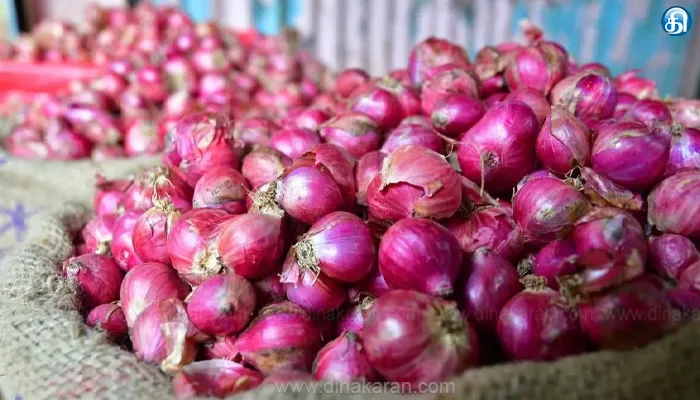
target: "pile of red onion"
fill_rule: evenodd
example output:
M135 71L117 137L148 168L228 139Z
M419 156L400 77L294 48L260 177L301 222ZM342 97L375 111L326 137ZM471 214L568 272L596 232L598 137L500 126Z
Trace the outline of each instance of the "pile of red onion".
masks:
M511 361L551 361L601 349L628 349L646 345L678 329L700 306L700 169L696 127L681 125L690 118L651 121L647 115L680 114L683 104L671 109L641 87L641 78L614 80L598 65L577 67L562 47L532 34L528 45L486 49L473 67L460 46L434 38L416 45L405 71L395 71L390 78L372 79L363 70L344 70L314 106L296 109L283 119L258 116L237 119L207 111L184 116L169 133L162 165L142 171L133 181L98 179L94 218L83 230L76 255L65 262L63 275L76 283L87 323L134 351L138 357L173 375L176 396L225 396L271 382L330 380L345 382L401 382L413 390L423 383L443 381L479 365ZM613 115L619 93L633 98L626 112ZM284 85L270 95L289 93Z

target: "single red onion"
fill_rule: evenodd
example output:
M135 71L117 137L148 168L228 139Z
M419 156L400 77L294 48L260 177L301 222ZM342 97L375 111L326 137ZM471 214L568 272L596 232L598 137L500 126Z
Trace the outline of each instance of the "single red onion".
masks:
M120 306L113 303L106 303L98 306L92 309L87 316L86 321L86 325L100 330L105 332L114 339L120 339L124 337L128 334L128 328L124 312Z
M136 71L134 84L140 94L150 101L158 103L164 100L168 93L166 81L163 72L159 67L151 65L148 65L139 67Z
M612 118L620 118L624 117L632 106L638 102L638 99L634 96L630 94L626 93L622 93L618 92L618 100Z
M388 154L403 146L412 145L418 145L439 153L444 153L445 149L445 142L438 136L436 131L430 127L427 128L419 125L403 125L396 128L389 132L386 136L385 141L380 150L382 152Z
M591 145L592 140L588 128L580 120L560 107L551 107L551 111L545 120L536 141L536 154L545 167L560 175L564 175L575 166L584 166L590 163Z
M414 86L419 87L423 82L428 69L448 64L453 64L466 67L470 64L466 50L462 47L446 40L434 37L429 37L416 45L411 51L409 56L407 70L410 80Z
M505 97L505 100L518 101L523 102L531 108L535 114L540 125L544 123L546 117L550 114L551 108L550 104L546 97L538 90L527 87L512 92Z
M592 169L587 167L582 167L580 170L581 190L591 202L592 204L600 206L612 206L632 211L640 211L644 205L642 197L638 194L633 192L618 185L599 173Z
M672 133L668 163L666 167L666 176L670 176L683 169L700 169L700 130L690 128L686 128L679 125L672 126Z
M119 289L123 279L123 272L111 257L99 254L85 254L67 260L64 266L64 274L68 280L75 282L78 289L81 307L87 312L100 305L112 302L119 299Z
M283 174L285 169L291 165L292 161L288 156L274 149L267 147L258 147L244 157L241 172L252 188L256 189L264 185L273 181Z
M648 222L662 232L674 233L686 236L692 240L700 240L700 220L692 216L700 215L700 204L697 200L700 195L700 171L692 170L683 170L664 180L653 189L648 198Z
M348 308L344 310L338 319L336 326L336 333L339 335L345 332L349 332L360 333L364 326L364 321L369 310L373 305L376 299L375 297L369 294L363 293L358 296L357 301L353 301L353 304Z
M686 127L696 129L700 129L700 100L694 99L676 99L669 104L668 106L674 118L675 122L679 123Z
M288 127L304 129L315 131L326 121L332 117L325 111L318 108L306 108L295 113L291 113L282 123L283 126Z
M300 369L301 370L308 371L322 343L320 332L307 312L302 308L290 302L277 302L269 305L260 310L255 318L238 338L236 345L244 361L263 373L268 375L276 370Z
M138 265L143 263L136 253L133 244L132 237L134 228L143 211L139 210L128 210L116 220L113 231L110 246L111 253L114 260L120 267L123 271L128 271Z
M215 337L213 342L209 342L205 344L202 350L202 355L204 359L219 359L233 361L240 361L240 355L235 347L235 342L237 339L237 335L229 335L227 336L223 336Z
M663 276L677 280L688 266L696 262L700 261L700 253L692 242L687 238L683 236L675 234L666 233L659 236L649 237L648 241L651 266Z
M365 353L362 339L356 333L350 332L346 332L324 346L318 353L313 363L312 370L315 379L325 381L348 382L373 382L381 380L379 374L374 370Z
M499 316L497 326L498 337L504 349L513 360L532 361L551 361L567 356L581 353L587 350L588 344L585 336L580 326L576 313L563 305L563 297L557 292L545 286L541 278L530 280L537 282L530 287L513 297L502 309ZM528 286L530 281L525 281Z
M612 77L612 75L608 67L603 64L595 62L590 62L592 63L588 63L578 66L573 72L589 71L593 71L605 76Z
M173 390L176 399L186 399L200 396L222 398L252 389L260 385L263 380L263 375L240 364L229 360L206 360L195 362L183 367L173 380Z
M146 169L139 173L134 180L132 185L127 189L120 205L127 210L140 210L145 211L154 206L153 200L168 198L172 201L176 208L187 208L191 207L192 189L174 170L162 165L158 165Z
M280 282L279 274L275 272L253 282L253 285L255 289L257 302L259 306L264 306L276 302L286 300L286 290L283 283Z
M577 263L578 255L574 242L571 240L553 240L542 248L537 254L532 267L532 273L545 279L547 286L555 290L559 290L559 283L557 278L573 274L579 270Z
M169 199L163 200L156 200L154 206L141 215L134 226L132 237L132 241L135 252L139 259L145 262L155 262L163 264L170 264L171 261L168 253L167 242L168 237L174 225L180 217L181 213L189 210L189 208L181 209L177 209Z
M356 195L357 189L354 174L356 159L346 151L339 147L328 143L324 143L318 145L293 162L292 166L297 167L303 165L313 165L317 168L323 171L327 171L333 178L341 192L346 203L345 209L353 212L356 208Z
M506 53L493 46L485 46L476 53L474 63L474 70L482 83L483 87L482 97L486 97L494 92L500 91L504 88L505 84L502 73L506 66L508 59Z
M421 89L421 107L424 114L431 115L440 101L453 94L464 94L475 99L480 99L480 84L478 79L474 73L466 69L457 67L448 69L437 74L423 83Z
M345 302L347 295L345 288L322 272L315 272L300 263L297 259L294 251L292 249L287 255L280 278L280 281L285 285L287 297L290 301L313 313L325 313L338 309Z
M124 140L124 146L125 154L130 157L135 157L141 155L154 155L160 153L163 149L163 144L158 134L156 122L147 119L135 118L126 128Z
M653 285L645 281L638 280L622 285L580 304L579 313L581 327L593 344L604 349L625 350L643 346L667 334L676 328L677 322L673 308L662 292Z
M348 109L355 112L363 114L371 119L384 131L394 128L406 116L401 103L395 94L384 86L378 83L369 85L365 88L361 88L353 94L349 101ZM401 86L398 82L390 78L384 78L385 81L392 80L391 84Z
M278 131L270 138L269 145L292 159L296 159L303 154L311 150L321 142L319 136L313 131L305 129L286 127Z
M208 278L195 288L187 300L187 313L194 326L207 335L224 336L238 332L244 328L256 309L256 300L254 288L246 279L239 275L232 273L227 273Z
M385 280L378 267L374 267L366 278L351 287L348 291L348 295L351 302L355 303L359 303L364 295L369 295L375 298L381 296L390 291L390 289Z
M129 179L107 180L104 175L99 173L96 176L96 189L94 197L93 207L97 215L102 215L113 214L117 212L118 206L126 190L133 182Z
M284 249L284 235L282 227L282 219L275 216L251 213L237 216L222 223L220 227L221 233L218 240L217 249L223 263L237 274L250 279L260 278L272 273L278 272Z
M464 217L454 216L446 223L446 227L457 239L465 252L471 253L482 247L486 247L505 259L513 260L518 256L523 246L522 236L513 219L511 208L497 206L478 208Z
M672 121L672 116L670 111L666 105L662 101L650 99L643 99L632 104L622 118L626 120L634 120L642 122L652 128L659 124L670 124Z
M241 214L246 212L246 201L249 189L244 177L236 170L230 167L221 166L209 170L198 180L194 188L193 203L193 208L210 208L221 209L231 214Z
M93 146L89 140L75 130L71 129L59 120L55 120L50 123L45 132L44 137L44 141L47 147L49 157L58 160L74 160L89 157Z
M574 188L568 184L556 178L542 177L527 182L516 192L513 202L513 214L515 222L522 231L525 241L535 244L545 244L553 240L564 238L571 230L576 221L588 212L591 206L587 199Z
M454 138L458 137L472 127L484 116L486 109L483 103L467 94L459 93L454 93L446 96L436 103L431 114L430 113L432 125L435 129L446 136Z
M383 160L386 158L386 154L380 151L373 151L364 154L358 161L355 174L355 178L357 186L357 203L363 205L367 205L367 189L372 179L380 173Z
M428 382L440 382L477 365L480 355L477 337L473 329L459 311L454 303L418 292L403 290L394 290L379 298L368 313L362 333L366 353L372 366L389 381L408 384L414 390Z
M343 97L349 97L353 92L356 89L360 86L369 82L371 78L365 70L358 68L350 68L342 71L338 74L335 80L334 87L336 93Z
M88 222L84 228L81 234L89 252L93 252L99 254L110 255L111 250L110 248L116 222L119 216L116 214L105 214L101 215L97 215Z
M516 268L504 258L485 247L481 247L472 252L466 271L465 280L458 295L458 299L470 321L478 331L488 335L494 335L499 314L504 305L514 296L523 289Z
M390 154L384 159L380 173L371 180L366 192L371 216L377 220L394 221L413 216L431 218L446 218L452 216L460 207L462 199L459 175L444 157L437 153L417 145L402 146Z
M234 130L234 138L247 146L258 145L268 145L271 136L281 128L276 122L266 117L257 116L244 119L236 122Z
M604 175L614 182L629 189L636 190L642 190L649 189L661 180L664 174L669 157L669 149L670 143L669 136L659 129L649 129L644 123L633 121L613 123L600 129L593 144L591 155L591 163L594 170Z
M529 46L521 49L515 52L509 60L504 72L505 79L510 90L513 91L524 88L531 88L539 91L546 95L567 75L567 57L562 55L561 51L550 42L543 41L539 41Z
M323 124L319 128L319 135L327 142L333 144L348 151L353 156L358 158L369 152L377 150L381 143L382 135L377 124L371 119L363 114L355 112L348 112L337 116Z
M652 80L643 78L638 76L638 70L630 70L619 75L614 79L615 86L619 92L631 94L640 99L653 98L655 99L660 97L656 86L656 82Z
M527 174L534 170L536 161L534 149L539 127L536 117L531 108L521 102L511 101L505 101L490 108L481 120L461 137L457 152L458 160L463 175L472 181L479 182L489 190L498 191L510 190Z
M617 92L613 83L610 78L592 71L584 71L569 76L560 81L552 90L550 98L552 105L560 106L586 123L594 122L612 117L617 103Z
M454 291L454 283L459 273L463 256L462 249L454 236L445 228L433 221L422 218L406 218L397 222L389 228L382 238L379 248L379 266L382 274L391 289L410 289L438 296L450 296Z
M220 209L194 209L184 213L170 230L167 242L168 251L173 266L184 280L193 285L197 285L207 278L222 272L224 268L215 245L221 232L221 224L233 216Z

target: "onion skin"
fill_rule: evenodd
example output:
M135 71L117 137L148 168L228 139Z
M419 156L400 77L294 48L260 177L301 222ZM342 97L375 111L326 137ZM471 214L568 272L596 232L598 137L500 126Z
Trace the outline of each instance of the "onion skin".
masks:
M154 207L142 214L136 222L132 235L132 241L135 252L139 259L145 262L155 262L163 264L170 264L170 258L167 246L167 238L172 228L181 215L180 212L185 210L176 210L171 201L167 200L156 200Z
M394 129L387 134L385 141L380 150L382 152L388 154L405 145L419 145L433 151L440 153L444 153L445 149L445 143L436 133L433 129L415 125L404 125Z
M446 66L447 68L438 73L424 82L421 88L421 107L425 115L431 115L439 102L448 96L455 93L464 94L475 99L480 99L480 84L478 78L471 71L458 67L450 66Z
M146 119L135 119L126 128L124 140L124 150L126 155L130 157L135 157L141 155L152 155L159 154L163 149L163 144L158 134L156 122Z
M677 287L681 289L685 289L692 290L700 294L700 262L696 261L686 267L679 277Z
M591 152L591 139L587 126L575 117L559 107L552 107L537 138L536 145L537 158L550 170L560 175L564 175L577 165L582 166L589 164Z
M687 128L700 129L700 100L694 99L679 99L672 102L669 105L670 110L676 122L681 124Z
M363 344L362 339L352 332L346 332L327 344L320 350L315 359L312 366L312 372L315 379L325 381L348 382L374 382L380 380L379 374L373 369L363 349Z
M442 381L471 367L477 365L479 358L478 338L473 329L460 313L454 303L413 291L395 290L379 298L368 314L362 334L366 353L372 366L389 381L411 384L411 389L416 390L421 383Z
M225 336L215 337L213 342L206 343L202 350L202 357L207 360L218 359L233 361L240 361L240 355L235 347L235 342L237 339L237 335Z
M700 130L689 128L682 128L674 126L672 130L672 134L668 162L666 168L665 176L670 176L683 169L693 169L700 170Z
M611 181L591 168L585 167L580 169L580 176L583 181L582 188L583 192L592 204L600 206L612 206L632 211L641 211L644 205L644 201L640 195L622 187Z
M557 278L573 274L578 271L577 261L578 255L574 242L571 240L553 240L538 252L534 261L532 272L536 275L547 280L547 286L558 291L560 287Z
M648 222L662 232L681 234L693 240L700 240L700 220L689 217L700 215L700 204L697 200L700 195L700 171L690 170L680 172L664 180L653 189L648 198Z
M233 273L228 273L215 276L207 279L197 286L188 298L187 307L187 312L190 319L195 326L204 333L216 336L224 336L236 333L244 328L256 309L256 300L254 288L245 278Z
M236 343L236 347L245 361L266 375L270 375L273 371L278 370L298 369L304 371L309 370L316 354L322 344L320 332L313 322L309 314L300 307L290 302L280 302L271 304L260 310L256 317L239 337Z
M456 138L472 127L482 118L486 111L486 108L482 102L466 94L456 93L445 97L436 103L430 115L432 126L439 132L451 138Z
M221 209L231 214L241 214L246 212L246 200L248 196L249 188L242 174L230 167L218 167L209 170L198 180L194 188L193 203L193 208L208 208Z
M244 157L241 169L241 173L250 184L253 189L257 189L262 186L277 179L292 162L290 158L277 150L267 147L258 147Z
M372 269L367 277L362 281L357 283L348 290L348 295L351 302L356 303L361 302L363 295L370 295L373 297L377 298L390 291L390 289L385 280L378 267Z
M302 266L296 258L294 251L290 251L285 260L282 272L280 276L280 281L285 285L287 297L290 301L302 307L306 310L312 313L326 313L337 309L343 305L347 298L347 292L341 285L322 272L316 273L310 269Z
M313 131L305 129L285 127L278 131L270 138L269 145L274 149L284 154L291 159L295 159L299 157L303 154L311 150L317 145L321 143L319 136Z
M677 280L688 266L700 260L700 253L692 242L686 237L679 235L666 233L659 236L649 237L648 241L650 261L651 266L662 276Z
M255 145L268 146L270 139L274 133L282 128L277 123L270 119L265 117L251 117L239 121L235 124L234 131L234 138L239 141L250 147Z
M110 250L115 262L119 265L121 269L127 272L136 266L144 263L137 255L133 245L132 237L135 226L143 211L139 210L128 210L116 220L114 227L112 240L110 244Z
M255 388L263 381L263 375L256 371L246 368L242 365L232 361L224 360L206 360L195 362L184 367L173 380L173 388L176 399L183 399L200 396L222 398Z
M86 324L91 327L96 328L107 333L111 337L118 340L124 337L128 334L128 327L123 309L118 305L111 303L107 303L98 306L92 309L87 316L86 320Z
M553 240L564 238L571 230L575 222L589 211L592 205L576 189L556 178L543 177L526 182L517 192L513 201L513 215L516 223L523 233L525 241L534 244L545 244Z
M96 189L93 203L93 207L97 215L113 214L117 212L119 204L124 195L125 190L133 183L129 179L113 180L109 180L100 174L96 174Z
M89 252L93 252L99 254L103 254L110 255L110 245L113 235L114 227L118 218L117 214L107 214L105 215L97 215L88 222L81 233L81 235Z
M382 139L382 135L378 125L370 118L363 114L356 112L350 112L336 116L320 126L319 131L320 136L327 142L344 149L356 158L360 158L365 154L379 149Z
M299 111L290 113L283 122L283 126L293 127L315 131L316 131L321 124L331 118L331 115L325 111L317 108L307 108Z
M74 281L78 287L79 295L82 307L85 311L89 311L102 304L110 303L119 299L119 289L123 279L123 272L112 258L98 254L86 254L69 259L64 266L64 273L67 279Z
M92 142L77 132L70 129L57 119L50 124L45 133L44 141L47 147L49 158L59 160L74 160L88 157L92 149Z
M394 94L379 83L374 84L370 83L365 87L358 88L349 100L348 109L352 111L364 114L375 122L381 130L386 131L391 129L398 125L401 120L405 116L402 105ZM393 81L392 84L401 85L396 81L388 77L383 79Z
M355 178L358 192L356 196L358 204L367 206L367 189L372 179L380 173L383 161L386 157L388 155L380 151L373 151L364 154L358 161L355 174Z
M541 41L515 52L504 72L504 76L510 90L513 91L523 88L531 88L539 91L547 96L554 86L566 76L567 70L566 58L562 56L561 52L548 42Z
M552 90L550 98L552 105L560 106L583 121L587 124L612 117L617 103L617 92L613 83L610 78L593 71L584 71L569 76L561 80Z
M133 183L125 192L120 206L127 210L133 209L146 211L154 205L153 200L168 198L172 201L176 208L183 208L187 209L191 207L192 190L184 180L172 169L163 165L158 165L147 169L138 174Z
M502 207L484 207L476 210L465 217L453 216L446 224L447 229L455 236L466 253L471 253L482 247L486 247L492 250L497 254L509 260L513 260L520 252L523 246L522 234L513 220L511 208Z
M356 195L357 190L354 175L354 170L356 163L356 159L346 151L339 147L328 143L324 143L318 145L298 159L294 161L293 166L304 165L312 165L321 170L328 172L336 183L341 192L345 202L345 209L353 212L356 208Z
M613 114L613 118L623 118L627 113L630 108L638 102L637 98L631 94L618 92L618 100Z
M220 227L221 233L217 243L218 252L224 264L237 274L250 279L260 278L278 271L284 249L284 236L281 218L268 215L251 213L237 216L222 223Z
M654 81L637 76L639 70L629 70L615 77L614 83L618 91L622 93L627 93L632 95L639 99L643 99L650 98L655 99L659 98L659 94L656 85Z
M461 268L463 257L462 249L454 236L446 229L440 225L430 220L421 218L406 218L392 225L383 236L379 248L379 268L389 287L393 289L407 289L438 296L450 296L454 291L454 284Z
M539 127L536 117L531 108L521 102L505 101L490 108L479 122L462 136L457 151L458 161L464 176L477 183L482 182L487 189L495 192L510 190L527 174L535 169L536 158L534 150Z
M662 101L650 99L645 99L637 101L631 105L625 114L621 119L630 120L634 120L642 122L652 128L659 124L670 124L673 118L669 109Z
M345 332L349 332L360 333L364 326L364 320L368 311L373 305L376 299L374 296L367 294L362 294L357 302L343 311L341 316L338 319L336 326L336 334L340 335Z
M419 86L426 77L426 74L429 69L449 64L453 64L466 67L470 65L466 50L460 46L447 40L434 37L429 37L416 45L410 52L407 67L408 76L414 86Z
M370 77L366 71L359 68L351 68L343 70L339 73L335 80L334 87L336 93L343 97L349 97L357 88L370 81Z
M380 174L374 177L367 188L367 199L371 216L375 219L394 222L401 219L414 216L418 217L445 218L452 216L459 209L462 199L459 175L441 155L417 145L410 145L399 148L386 157L383 162Z
M536 116L540 126L544 123L545 119L549 114L551 110L551 107L546 97L538 90L527 87L510 93L504 98L506 100L523 102L531 108Z
M648 282L642 281L633 281L625 284L589 300L579 306L579 312L581 327L592 342L597 346L604 349L625 350L643 346L661 337L674 330L677 325L673 308L661 291Z

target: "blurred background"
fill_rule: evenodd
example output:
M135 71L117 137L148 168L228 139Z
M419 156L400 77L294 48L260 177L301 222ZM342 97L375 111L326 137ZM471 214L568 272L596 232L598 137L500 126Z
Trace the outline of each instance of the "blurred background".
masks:
M488 44L521 39L519 21L529 19L543 28L546 36L563 44L580 63L595 61L606 63L615 74L636 67L643 75L656 81L662 95L697 96L700 77L700 26L692 27L689 34L677 38L663 33L660 22L663 11L672 6L684 6L699 22L698 1L692 0L360 0L155 0L151 3L180 5L197 21L215 20L225 25L242 30L253 28L268 34L280 33L286 26L298 29L306 46L312 49L323 62L335 69L360 66L377 75L405 65L410 49L414 44L431 35L448 38L468 48L472 57L476 49ZM0 0L1 34L11 37L29 29L42 18L60 18L79 24L83 21L83 11L90 0ZM99 0L104 6L128 3L122 0Z

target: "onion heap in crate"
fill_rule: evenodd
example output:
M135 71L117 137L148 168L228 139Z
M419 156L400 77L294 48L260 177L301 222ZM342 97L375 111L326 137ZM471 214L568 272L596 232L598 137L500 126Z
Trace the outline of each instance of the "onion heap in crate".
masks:
M241 118L234 124L212 113L194 114L182 119L169 134L162 165L142 172L131 181L100 181L95 201L96 216L84 229L78 255L65 263L65 274L78 282L88 324L104 330L142 359L173 375L176 396L227 395L267 383L312 380L351 382L398 382L411 391L422 383L443 381L481 365L519 361L550 361L600 349L623 350L645 345L677 330L700 305L700 137L690 101L666 104L658 99L652 82L634 75L613 79L602 64L576 65L561 46L534 36L526 47L510 44L482 49L472 65L460 47L439 39L427 39L412 50L408 68L374 80L361 70L345 70L337 76L333 90L322 94L315 105L279 119L272 117Z
M330 77L324 66L299 49L296 37L292 34L254 39L252 43L243 43L233 30L211 23L194 23L182 10L172 7L155 8L148 2L141 2L133 11L127 8L90 8L88 14L89 30L81 33L67 23L44 21L37 26L31 36L23 36L13 44L1 49L0 56L18 62L84 62L100 66L101 72L94 80L74 83L69 93L55 95L41 94L23 112L11 109L4 110L15 124L3 145L12 154L18 157L67 160L91 157L96 160L157 154L163 151L166 132L183 116L200 110L221 113L236 119L272 111L282 118L292 110L308 106Z

